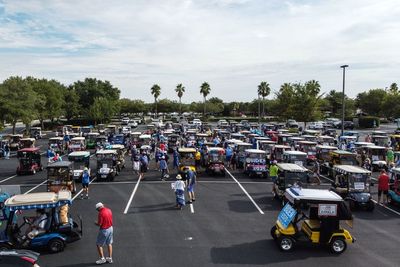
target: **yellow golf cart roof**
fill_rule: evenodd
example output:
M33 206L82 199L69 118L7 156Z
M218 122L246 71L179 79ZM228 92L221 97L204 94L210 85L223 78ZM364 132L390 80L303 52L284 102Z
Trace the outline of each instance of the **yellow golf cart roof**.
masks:
M336 165L333 167L334 171L335 171L342 174L352 173L357 174L371 174L371 171L368 170L358 166L348 165Z
M196 151L196 149L194 148L178 148L178 152L181 153L195 153Z

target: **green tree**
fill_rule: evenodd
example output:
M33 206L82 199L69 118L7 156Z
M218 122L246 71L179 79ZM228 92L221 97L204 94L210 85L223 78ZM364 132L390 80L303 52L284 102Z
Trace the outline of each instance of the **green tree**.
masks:
M270 90L270 85L266 82L264 81L259 84L261 85L258 85L258 95L262 97L263 102L262 103L262 115L264 118L265 114L265 97L266 97L270 94L271 88Z
M36 94L27 80L21 77L17 76L13 76L5 80L0 86L0 112L4 120L11 123L13 127L12 131L15 135L15 129L16 123L20 120L26 124L30 124L37 114L35 110L35 101L38 99Z
M178 84L175 90L175 91L177 94L179 98L179 109L181 115L182 113L182 108L181 99L183 95L184 91L185 93L185 88L182 84Z
M203 104L204 102L203 116L207 115L206 114L206 98L210 93L211 89L209 84L207 82L203 82L200 88L200 92L203 96L203 101L204 99Z
M293 117L297 120L306 123L317 119L322 116L319 111L319 104L320 100L323 95L320 95L320 86L318 81L312 80L305 83L306 84L297 83L293 85L294 89L294 102L292 102L294 112Z
M94 103L90 106L88 114L88 118L93 120L95 125L99 122L101 123L107 121L111 119L113 115L117 113L119 108L117 100L111 100L104 97L99 97L94 99Z
M64 101L63 104L63 108L65 116L68 121L79 116L80 112L79 97L78 95L72 86L70 86L64 91L64 95L63 97Z
M389 88L389 93L392 93L390 94L395 95L399 93L399 89L397 83L392 83Z
M154 98L155 110L155 116L156 118L158 113L157 110L157 100L161 93L161 88L158 84L154 84L151 88L151 94L152 94Z
M383 103L386 97L387 97L387 93L388 92L383 89L372 89L366 92L360 93L359 93L356 98L356 107L360 108L362 111L372 116L385 116L385 115L382 111Z
M290 83L285 83L281 85L280 89L276 94L276 101L275 110L276 114L274 115L278 115L284 120L290 119L294 117L294 113L293 106L295 99L294 100L295 93L293 85Z

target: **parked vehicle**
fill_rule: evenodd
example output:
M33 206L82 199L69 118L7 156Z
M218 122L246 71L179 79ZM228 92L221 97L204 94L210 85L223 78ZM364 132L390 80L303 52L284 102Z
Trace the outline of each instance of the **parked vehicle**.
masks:
M36 139L42 139L43 136L41 127L31 127L30 130L30 137Z
M16 151L20 149L21 147L20 141L23 137L23 135L21 134L12 134L14 135L10 135L10 144L9 142L10 150L12 151Z
M282 133L277 135L278 140L277 143L281 145L289 145L290 143L290 138L293 137L291 134Z
M92 131L93 127L91 126L82 126L81 129L81 136L86 137L91 133L92 133Z
M69 152L78 151L82 151L86 149L86 141L84 137L76 137L72 138L68 147L69 151Z
M385 135L372 135L371 140L372 138L372 144L373 142L376 146L380 146L387 147L389 144L389 137Z
M237 152L238 162L238 168L243 169L245 165L245 161L246 157L245 151L246 149L250 149L254 146L252 144L243 142L239 142L235 144L235 148Z
M17 175L26 174L34 174L38 171L44 170L41 162L41 158L40 151L38 147L33 147L35 148L25 148L17 151L17 156L19 163L16 172Z
M396 167L398 168L392 168L391 171L392 175L391 180L391 186L389 191L388 192L388 203L391 205L396 205L400 204L400 168Z
M97 138L101 135L97 132L91 132L86 135L86 148L89 149L95 149L97 145Z
M69 207L72 203L71 194L69 191L60 191L59 193L49 192L31 193L20 195L14 195L5 201L5 208L11 212L5 220L6 224L5 230L0 235L0 250L17 249L21 248L28 249L32 249L47 248L51 253L62 252L67 244L81 239L82 233L82 220L80 226L76 223L68 212ZM30 240L25 233L32 223L35 218L25 216L31 214L38 209L45 209L47 217L46 231L40 232ZM24 211L24 216L16 216L20 211ZM62 212L63 216L60 216Z
M374 203L371 196L370 191L370 186L372 185L370 176L371 172L365 169L358 166L348 165L335 165L333 169L335 180L332 184L332 190L338 194L344 199L349 202L350 208L353 209L357 207L365 208L369 211L372 211L374 208Z
M344 129L348 129L353 130L354 128L354 123L351 121L344 121ZM342 127L342 124L340 120L339 122L335 123L335 127L339 129L343 128Z
M67 190L72 193L76 193L76 186L73 175L73 163L69 161L61 161L57 162L51 163L47 166L47 192L53 192L57 193L61 191Z
M116 163L117 171L118 173L122 171L123 168L125 168L125 158L126 150L124 146L125 145L115 144L112 145L108 148L117 152Z
M319 245L328 246L331 252L335 254L342 254L346 249L348 243L354 243L355 241L350 232L340 227L340 221L343 220L351 221L353 219L350 211L341 197L330 190L294 188L288 188L285 192L285 197L288 201L281 211L275 224L270 231L272 237L277 243L280 249L285 252L292 251L297 244L302 243L310 243L314 245ZM303 207L307 207L306 211Z
M36 139L34 138L23 138L21 139L20 140L20 149L27 148L31 148L35 147L35 145Z
M283 156L282 162L285 163L293 163L298 165L304 167L307 165L307 153L299 151L295 151L287 150L288 151L284 151Z
M291 147L286 145L275 145L272 153L271 156L270 160L275 160L279 162L281 162L283 159L283 155L284 151L292 150L291 149Z
M372 171L377 171L383 169L387 170L388 166L386 160L386 147L376 146L367 146L362 148L365 151L367 156L371 159Z
M321 174L327 174L332 178L334 178L332 170L334 165L350 165L357 166L360 164L357 160L357 155L353 153L347 151L341 150L333 150L329 152L329 156L328 161L325 162L320 165L320 170Z
M48 144L51 149L55 151L53 152L60 154L58 155L62 155L64 152L64 141L63 137L53 137L49 138Z
M73 163L72 167L73 177L74 181L78 182L82 182L82 178L83 172L85 168L89 168L88 169L89 176L91 174L90 163L90 152L86 151L77 151L70 153L68 156L68 161L69 161Z
M115 134L112 138L111 143L114 144L121 145L125 146L125 138L124 134Z
M316 148L316 157L318 161L322 164L329 161L331 156L330 157L330 152L338 150L338 148L334 146L321 145L317 145Z
M327 135L321 135L319 136L318 137L318 143L323 145L330 146L335 146L335 138L331 136Z
M108 141L107 137L103 135L98 135L100 136L97 136L95 141L96 143L96 149L100 149L104 148L106 143L108 143Z
M259 176L266 177L268 171L266 161L266 156L267 156L265 151L257 149L246 149L245 152L245 161L244 172L249 176Z
M273 185L273 192L274 198L284 199L284 194L286 189L291 187L296 184L301 184L304 188L310 181L309 172L306 168L293 163L277 163L278 171L278 178Z
M113 150L105 150L101 149L96 152L97 164L97 180L100 181L113 181L116 175L118 175L117 166L117 155L118 157L117 151Z
M168 151L170 153L171 153L176 149L178 148L181 140L180 139L180 135L176 134L170 134L167 139Z
M290 128L294 128L298 129L299 128L299 124L295 121L297 120L289 119L286 124L286 127Z
M39 253L28 250L2 250L4 251L0 251L0 266L5 267L39 267L39 265L35 263L37 262L40 255Z
M182 148L178 148L179 158L180 158L179 163L179 167L178 171L181 175L182 174L185 172L185 168L189 168L193 171L196 171L195 157L196 149L194 148L188 148L180 147Z
M206 168L206 172L212 174L225 176L225 168L224 164L225 156L225 151L223 148L219 147L211 147L209 148L208 149L208 154Z

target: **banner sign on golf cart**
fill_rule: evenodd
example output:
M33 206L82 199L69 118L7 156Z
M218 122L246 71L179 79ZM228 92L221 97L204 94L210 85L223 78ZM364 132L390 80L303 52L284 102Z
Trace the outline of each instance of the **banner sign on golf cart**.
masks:
M285 229L287 228L295 216L297 212L288 202L281 211L278 216L278 220L282 225Z
M319 204L318 207L318 216L337 216L337 204Z

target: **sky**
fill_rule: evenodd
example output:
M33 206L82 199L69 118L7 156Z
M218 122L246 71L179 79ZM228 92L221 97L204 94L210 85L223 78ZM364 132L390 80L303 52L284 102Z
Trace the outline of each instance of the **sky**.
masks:
M200 86L206 80L211 86L211 97L218 97L226 101L250 101L257 97L257 85L262 81L268 82L272 90L271 97L284 82L304 82L314 79L320 82L322 91L342 90L342 74L341 65L348 64L346 72L346 93L352 97L370 88L384 88L395 82L400 83L400 4L397 0L177 0L17 0L0 0L0 81L13 75L55 79L67 85L87 77L93 77L110 82L121 90L121 97L151 101L150 87L157 82L161 87L161 98L178 99L174 90L177 84L182 83L186 89L182 102L201 101Z

